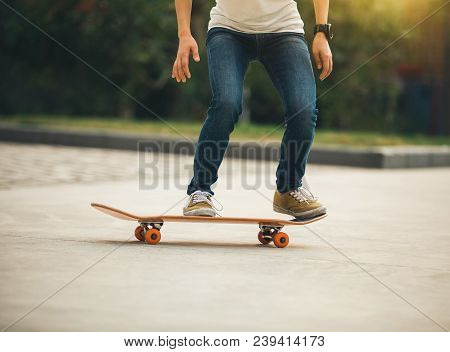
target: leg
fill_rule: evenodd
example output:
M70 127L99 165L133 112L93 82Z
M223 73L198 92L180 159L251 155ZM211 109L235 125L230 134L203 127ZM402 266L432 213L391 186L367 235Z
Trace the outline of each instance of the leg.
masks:
M286 127L281 146L281 156L277 171L277 188L280 193L284 193L296 189L300 186L305 172L307 160L313 140L317 116L316 102L316 89L314 76L307 44L302 34L282 33L268 35L265 39L261 60L279 93L282 100L285 112L285 123Z
M208 32L207 44L209 77L212 93L212 98L206 119L200 134L194 160L194 175L188 187L187 193L191 194L198 190L209 192L212 194L211 185L217 181L217 173L224 156L229 141L229 137L242 111L242 100L244 76L251 58L251 41L250 37L227 30L218 28L214 28Z

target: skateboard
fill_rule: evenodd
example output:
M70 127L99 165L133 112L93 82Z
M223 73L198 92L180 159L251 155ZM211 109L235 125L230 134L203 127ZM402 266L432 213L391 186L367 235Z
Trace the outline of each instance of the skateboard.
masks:
M137 221L139 225L134 232L135 237L140 241L145 242L151 245L155 245L159 243L161 239L161 228L165 222L182 222L205 223L219 223L242 224L258 224L260 230L257 236L259 242L265 245L272 243L279 248L285 248L289 243L289 236L280 230L285 226L299 226L308 224L323 219L327 215L323 215L307 220L301 220L293 219L289 220L265 218L218 217L193 216L173 215L156 215L142 216L133 214L105 205L97 203L91 203L91 206L97 210L116 218L124 220Z

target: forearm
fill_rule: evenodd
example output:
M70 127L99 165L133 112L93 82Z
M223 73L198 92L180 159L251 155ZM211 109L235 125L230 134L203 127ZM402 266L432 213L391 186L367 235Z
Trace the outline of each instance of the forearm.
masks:
M176 79L178 83L181 82L185 83L191 76L189 69L189 60L191 53L195 62L199 62L200 58L197 44L191 33L190 28L192 5L192 0L175 0L176 13L177 17L179 42L177 54L172 71L172 78Z
M192 6L192 0L175 0L176 13L177 17L178 29L178 36L180 37L191 34L190 30L190 26Z
M318 69L322 71L320 75L320 81L326 79L331 73L333 69L333 62L331 50L328 42L328 38L331 37L328 31L328 35L322 31L318 31L315 36L312 47L312 51L315 62ZM313 0L314 2L316 22L317 25L323 25L328 24L329 0Z
M329 2L329 0L313 0L314 2L315 16L316 20L316 24L327 24L328 22Z

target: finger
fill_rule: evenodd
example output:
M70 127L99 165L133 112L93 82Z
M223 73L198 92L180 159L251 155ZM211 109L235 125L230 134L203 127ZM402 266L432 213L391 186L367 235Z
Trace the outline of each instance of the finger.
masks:
M172 69L171 76L174 80L176 77L175 71L176 69L176 61L175 59Z
M186 82L186 78L183 71L182 64L182 62L181 55L178 60L178 64L177 66L179 77L182 82Z
M331 74L333 70L333 61L331 53L329 56L328 62L329 60L329 69L327 77L328 78Z
M320 76L320 79L323 80L329 75L330 65L330 61L328 59L324 59L323 61L322 59L323 64L323 68L322 72Z
M315 51L313 51L313 57L316 64L317 69L319 69L319 71L322 67L322 63L321 61L319 52Z
M186 55L182 57L182 65L183 71L185 75L187 78L191 78L191 75L189 69L189 55Z
M198 47L196 44L194 47L193 45L192 52L193 58L195 62L199 62L200 60L200 56L198 51Z
M182 82L182 70L180 69L181 63L181 59L179 56L177 59L177 63L176 70L178 79L178 83Z
M324 80L329 77L329 76L331 72L330 67L330 63L328 60L323 62L326 62L326 64L324 64L324 68L322 72L322 78L320 79Z
M176 58L174 65L174 69L173 67L174 71L175 78L179 84L180 80L180 76L178 70L178 62L179 58L177 56L177 60Z
M334 58L330 57L330 72L329 74L330 76L333 70L333 59Z

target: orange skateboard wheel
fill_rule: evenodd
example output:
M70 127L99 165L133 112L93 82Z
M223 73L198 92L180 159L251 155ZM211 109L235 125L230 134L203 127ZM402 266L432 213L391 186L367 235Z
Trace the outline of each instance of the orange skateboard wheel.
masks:
M152 228L148 230L147 231L145 234L145 242L151 245L155 245L159 242L161 238L161 234L159 230L155 228Z
M281 248L282 248L286 247L289 243L289 237L286 233L282 232L277 232L273 237L273 241L276 247Z
M144 241L145 229L143 226L139 225L135 230L135 237L140 241Z
M258 234L258 238L259 242L265 245L269 244L271 242L266 240L263 232L261 230Z

